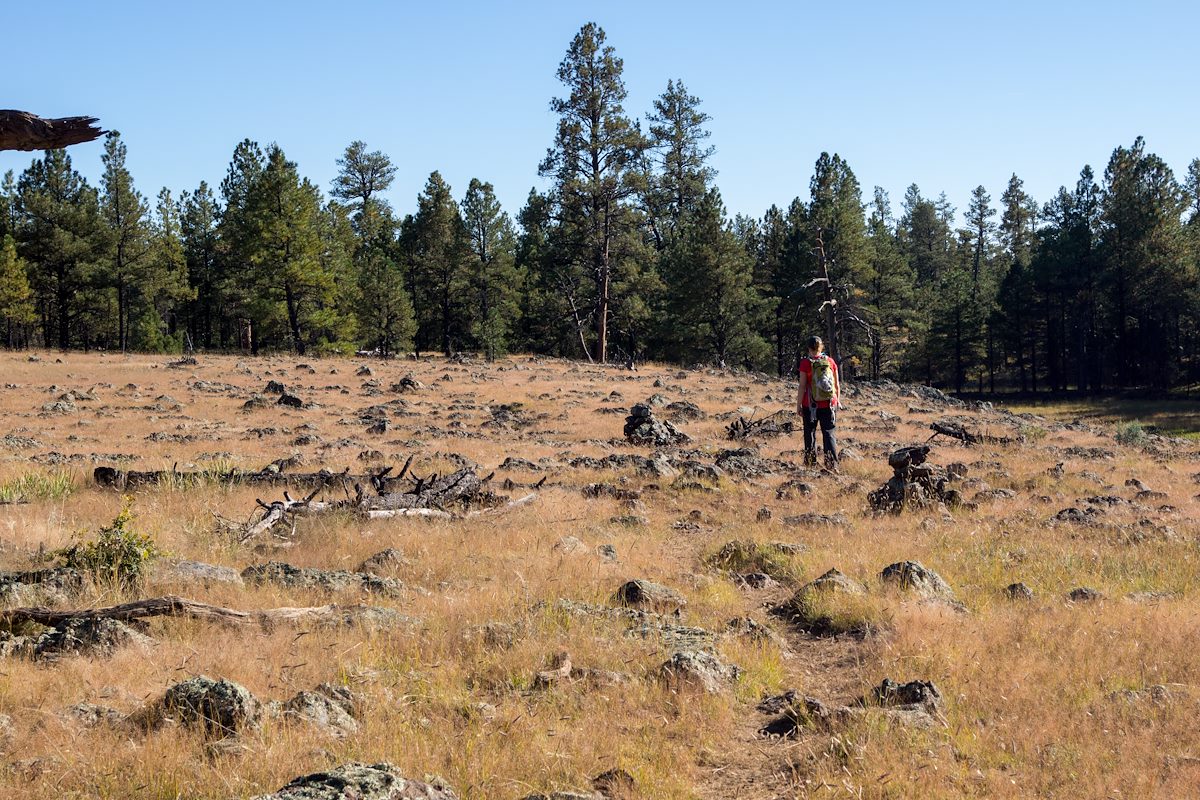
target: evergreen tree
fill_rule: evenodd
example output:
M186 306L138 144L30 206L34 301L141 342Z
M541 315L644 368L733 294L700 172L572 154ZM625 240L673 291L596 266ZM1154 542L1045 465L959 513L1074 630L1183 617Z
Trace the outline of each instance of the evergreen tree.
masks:
M522 287L521 275L515 264L516 236L510 219L495 197L493 185L472 178L461 207L471 253L471 275L472 291L476 299L475 307L470 315L473 320L471 334L490 361L506 352L520 315L519 297Z
M1036 204L1024 191L1023 182L1013 174L1002 196L1003 211L999 231L1002 257L1007 263L999 290L1000 315L996 322L1002 331L1007 352L1015 357L1021 391L1030 387L1037 391L1037 353L1035 328L1034 285L1031 267L1037 239L1036 230L1038 214Z
M12 169L5 172L3 177L0 181L0 238L7 235L15 236L17 232L18 214L18 204L17 187Z
M182 239L179 207L165 187L158 195L154 219L149 232L148 250L134 277L130 341L132 349L143 351L177 351L183 346L178 323L184 306L196 296L188 284L187 262Z
M36 321L32 290L29 284L24 260L18 257L15 242L12 236L6 233L0 239L0 322L3 326L7 346L11 349L28 340L26 329Z
M255 293L256 278L252 255L256 245L250 205L252 192L265 168L264 154L257 143L247 139L237 145L220 188L223 202L218 226L219 262L216 272L219 277L219 287L215 293L223 298L228 316L238 322L229 332L239 340L239 344L257 354L260 342L258 327L260 320L270 313L271 304Z
M1188 255L1188 243L1181 223L1186 203L1183 192L1168 166L1157 156L1147 152L1140 136L1130 148L1117 147L1106 168L1102 202L1101 242L1108 275L1108 305L1110 330L1116 339L1117 380L1124 387L1143 381L1166 387L1181 370L1179 344L1185 317L1195 313L1197 265Z
M265 167L249 187L244 206L249 248L244 252L253 271L254 300L251 307L258 309L257 317L265 322L269 332L274 332L273 326L282 326L296 354L303 354L315 343L329 340L333 326L328 314L334 297L334 276L322 266L319 224L320 197L315 185L299 176L295 163L288 160L276 144L267 149Z
M434 171L418 199L418 210L412 224L414 279L412 288L419 301L417 308L418 333L417 344L418 349L438 348L448 357L462 345L473 321L468 312L468 299L470 282L470 252L467 232L450 187L438 172Z
M648 116L650 152L654 154L654 171L646 180L646 206L656 247L662 249L671 240L685 215L703 200L716 173L707 163L716 149L705 144L711 133L705 128L711 118L699 108L701 100L688 92L682 81L669 80L665 92L654 101L654 111Z
M31 164L18 181L19 230L18 252L30 265L30 277L45 343L56 342L61 349L68 349L76 339L73 334L78 332L85 347L92 342L90 331L76 329L76 323L92 311L95 297L84 292L107 243L97 193L72 166L70 158L64 150L52 150Z
M226 304L221 269L225 262L220 259L221 250L218 240L218 224L222 216L213 194L207 183L202 181L194 192L184 192L181 199L180 229L189 285L195 294L187 309L187 326L191 342L204 348L223 347L228 343L231 331L225 313Z
M149 210L146 202L133 185L133 179L126 166L127 151L118 131L112 131L105 136L104 169L101 181L101 210L108 232L107 275L116 297L117 317L117 345L123 353L128 347L132 299L138 280L138 274L149 251Z
M863 303L865 312L871 320L874 333L871 343L868 370L871 378L877 380L885 374L904 375L900 361L913 336L921 333L921 316L914 303L915 279L911 265L904 256L887 194L882 188L876 187L870 216L867 227L867 248Z
M725 208L716 189L709 192L698 206L685 217L677 244L670 249L663 273L672 289L668 302L680 357L687 360L698 359L709 360L720 365L735 364L747 367L758 367L769 357L769 347L753 329L751 323L759 312L759 300L752 284L753 262L725 220Z
M826 348L834 358L845 360L843 371L852 375L856 363L867 355L866 341L870 333L859 312L858 303L866 269L866 238L860 185L848 164L837 154L822 153L816 163L810 186L810 201L807 207L807 221L813 242L820 247L812 264L812 275L821 281L813 284L819 298L816 305L825 323ZM824 264L819 260L823 248Z
M621 257L615 247L637 223L628 202L642 187L639 161L646 144L638 128L626 115L622 106L627 94L622 77L623 63L606 43L605 31L589 22L576 35L559 67L557 76L567 89L567 97L552 99L551 108L559 117L555 141L538 169L540 175L554 179L552 195L557 208L556 216L570 231L562 240L573 248L568 261L579 269L588 271L595 288L592 302L595 330L595 359L603 363L608 357L608 332L614 264Z
M388 189L392 183L397 170L387 155L378 150L369 152L364 142L356 140L347 147L342 157L337 160L338 173L334 180L332 196L350 205L354 212L355 229L363 241L391 236L394 228L390 207L380 195Z
M375 346L384 357L411 349L416 331L416 323L410 298L404 283L402 270L388 257L382 248L369 247L361 255L358 279L359 303L358 316L363 335L369 346Z

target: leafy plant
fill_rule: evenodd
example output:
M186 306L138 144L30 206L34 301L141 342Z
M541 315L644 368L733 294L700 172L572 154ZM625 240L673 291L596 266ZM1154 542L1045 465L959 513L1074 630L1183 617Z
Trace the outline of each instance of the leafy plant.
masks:
M139 532L133 527L136 518L132 509L132 497L125 496L121 511L109 525L102 527L93 541L80 541L52 553L53 557L60 559L62 564L90 574L99 582L105 582L127 588L135 587L141 583L150 564L163 554L150 535Z
M1135 447L1140 447L1145 445L1148 440L1148 435L1144 427L1140 422L1135 420L1125 423L1119 424L1116 429L1115 438L1118 443L1126 446Z

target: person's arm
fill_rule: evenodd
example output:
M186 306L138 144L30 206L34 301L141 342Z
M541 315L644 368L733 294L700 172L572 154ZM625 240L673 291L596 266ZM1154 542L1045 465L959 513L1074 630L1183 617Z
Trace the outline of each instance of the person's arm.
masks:
M807 387L808 375L805 371L800 371L798 376L799 384L796 405L796 410L797 414L803 414L803 399L805 395Z

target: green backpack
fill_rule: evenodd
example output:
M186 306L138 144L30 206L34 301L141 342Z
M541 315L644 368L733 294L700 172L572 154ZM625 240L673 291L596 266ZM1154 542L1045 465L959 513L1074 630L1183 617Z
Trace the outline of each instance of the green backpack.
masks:
M833 399L835 391L834 369L827 355L822 355L816 358L808 358L811 365L811 386L809 391L811 399L815 402L827 402Z

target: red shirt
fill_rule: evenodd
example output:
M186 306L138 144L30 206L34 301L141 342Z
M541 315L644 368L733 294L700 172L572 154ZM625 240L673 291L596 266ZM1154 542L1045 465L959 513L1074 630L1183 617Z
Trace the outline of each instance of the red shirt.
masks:
M807 407L811 406L810 390L812 385L812 363L810 357L806 356L800 359L797 371L798 375L802 374L807 376L807 380L805 386L805 392L802 399L802 406ZM837 364L831 356L825 355L835 376L839 378ZM832 401L820 400L815 404L820 408L829 408Z

